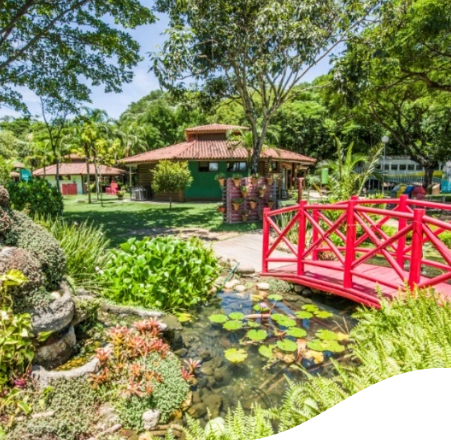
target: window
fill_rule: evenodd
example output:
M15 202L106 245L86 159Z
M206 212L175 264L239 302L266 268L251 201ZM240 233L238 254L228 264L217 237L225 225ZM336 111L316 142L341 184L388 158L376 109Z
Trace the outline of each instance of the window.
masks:
M397 171L398 169L398 164L391 164L391 170L393 171Z
M390 166L387 164L384 165L384 170L387 171L390 169Z
M406 171L407 167L407 165L405 164L400 164L399 166L399 170L402 171Z
M415 165L413 164L409 164L408 166L408 170L410 171L414 171L415 169Z
M227 165L227 172L243 172L247 171L247 163L245 162L228 162Z
M417 171L421 171L422 170L422 166L420 165L416 165L416 169Z
M217 162L199 162L199 172L218 172L219 170L219 163Z

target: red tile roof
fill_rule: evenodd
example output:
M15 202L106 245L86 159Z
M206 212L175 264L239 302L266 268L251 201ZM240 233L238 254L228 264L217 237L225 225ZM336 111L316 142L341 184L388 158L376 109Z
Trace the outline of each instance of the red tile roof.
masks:
M193 127L185 129L186 134L187 133L196 133L217 132L224 133L230 130L248 130L248 127L232 125L214 123L214 124L205 125L201 126Z
M61 163L59 167L59 175L87 175L87 170L86 163ZM99 165L99 174L105 176L109 176L120 175L126 173L126 171L116 168L103 165ZM45 168L45 175L56 175L56 165L52 165ZM44 167L33 172L33 176L44 176ZM89 165L90 174L94 176L95 170L94 163Z
M194 140L189 142L185 142L171 146L161 148L123 159L119 162L126 164L133 164L163 160L216 160L239 159L247 159L248 155L246 149L240 147L234 148L225 140ZM285 160L299 162L315 163L316 159L297 153L281 149L267 149L261 155L262 158L271 158L275 160Z

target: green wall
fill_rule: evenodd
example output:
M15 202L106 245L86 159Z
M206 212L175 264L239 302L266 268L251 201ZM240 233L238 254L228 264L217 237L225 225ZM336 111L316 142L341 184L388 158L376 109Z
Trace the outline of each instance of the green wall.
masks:
M219 171L215 172L199 172L199 161L189 161L189 168L193 177L193 181L190 187L185 190L185 198L190 199L209 199L213 200L222 198L222 191L220 185L215 179L216 174L220 172L225 173L230 178L234 173L227 173L227 162L219 162Z

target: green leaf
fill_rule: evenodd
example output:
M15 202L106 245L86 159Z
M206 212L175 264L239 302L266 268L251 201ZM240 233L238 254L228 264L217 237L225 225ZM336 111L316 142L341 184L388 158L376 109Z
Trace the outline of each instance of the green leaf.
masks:
M240 321L235 320L231 320L231 321L226 322L222 325L225 330L232 331L240 329L243 327L243 323Z
M293 328L289 328L286 333L289 337L290 336L297 338L302 338L306 336L307 334L307 332L303 329L297 327L295 328L291 327Z
M293 319L283 316L283 318L280 318L277 322L280 326L287 327L292 327L296 325L296 321Z
M338 341L347 339L347 335L344 335L346 334L340 332L336 333L328 330L323 329L316 331L316 337L320 338L318 339L333 341Z
M245 315L243 313L239 312L233 312L228 315L230 319L235 320L240 320L244 319Z
M345 347L340 344L336 341L328 341L315 340L307 342L307 346L311 349L315 351L329 351L335 353L339 353L344 351Z
M275 347L275 345L268 345L270 346L261 345L258 350L261 355L268 358L272 358L274 357L273 350Z
M314 304L308 304L301 307L301 308L306 311L311 312L315 312L319 310L317 306Z
M250 320L247 323L248 326L252 328L256 328L260 327L260 324L254 321Z
M277 301L281 301L283 298L283 296L279 294L272 294L267 297L270 300Z
M224 353L226 359L233 363L239 363L243 362L247 359L248 355L245 350L241 349L232 348L227 350Z
M316 311L318 312L314 312L315 316L322 319L328 318L333 316L333 313L332 313L325 311Z
M267 338L268 334L265 330L251 330L247 332L246 336L253 341L257 341L256 342L265 340Z
M313 317L313 314L307 311L299 311L295 313L296 314L294 315L300 319L309 319Z
M186 322L190 322L192 319L192 315L188 313L184 312L180 313L179 313L176 315L178 320L182 323Z
M285 351L289 352L293 352L297 350L297 344L294 342L290 340L286 339L282 340L277 341L277 347L282 350Z
M276 313L271 315L271 319L276 322L277 322L282 319L286 318L286 316L282 314Z
M228 321L228 317L226 315L222 314L214 314L209 317L209 320L214 323L223 323L227 321Z

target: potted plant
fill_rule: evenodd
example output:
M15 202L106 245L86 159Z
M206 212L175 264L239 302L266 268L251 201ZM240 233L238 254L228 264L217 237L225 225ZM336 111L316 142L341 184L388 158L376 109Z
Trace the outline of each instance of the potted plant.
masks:
M117 195L119 200L122 200L123 199L125 195L125 191L123 190L119 190L118 192L117 190Z
M259 195L260 197L264 197L264 196L266 192L267 187L264 185L263 185L258 188Z
M252 197L248 199L249 205L251 210L257 209L256 208L258 203L258 199L254 197Z
M244 201L242 198L232 199L232 204L235 211L237 211L239 210L241 205L242 205Z
M242 219L243 222L246 222L248 220L249 212L247 209L242 209L240 212Z
M226 211L226 206L224 205L218 205L217 210L219 211L217 212L225 213Z
M266 179L268 185L272 185L274 180L273 176L268 176Z
M223 173L219 173L215 175L215 180L217 180L221 186L224 186L226 177L227 176Z
M258 184L258 180L260 176L259 175L258 173L253 173L251 177L251 181L253 185L257 185Z
M240 174L233 174L232 178L234 182L235 187L239 187L241 183L241 180L243 176Z
M249 187L246 185L242 185L240 191L241 189L241 193L244 199L245 198L246 198L248 194L249 190Z
M267 203L268 206L271 210L275 202L272 196L268 198Z

